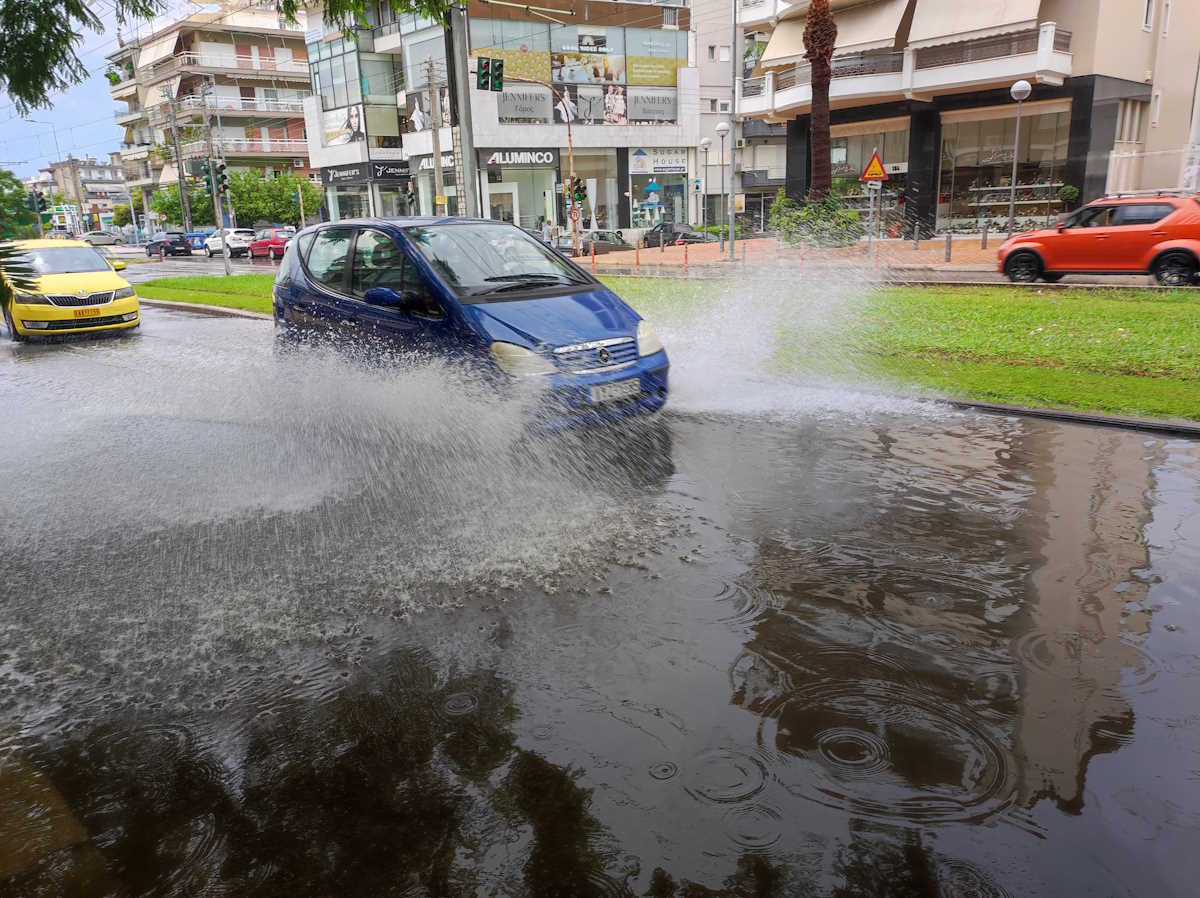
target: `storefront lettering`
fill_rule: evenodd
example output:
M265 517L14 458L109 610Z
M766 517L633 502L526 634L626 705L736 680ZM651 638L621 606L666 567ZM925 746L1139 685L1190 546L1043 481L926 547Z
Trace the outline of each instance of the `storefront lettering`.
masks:
M558 161L558 155L557 150L520 150L512 151L498 150L493 152L487 157L486 166L543 166L556 165Z

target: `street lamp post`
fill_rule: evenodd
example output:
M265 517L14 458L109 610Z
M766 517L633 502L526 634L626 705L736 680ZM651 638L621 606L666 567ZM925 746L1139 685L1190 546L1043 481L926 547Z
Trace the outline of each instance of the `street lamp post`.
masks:
M1017 111L1010 188L1010 196L1007 235L1010 239L1014 231L1015 212L1015 194L1017 183L1020 129L1021 103L1031 95L1031 86L1029 82L1023 79L1014 83L1010 90L1010 95L1017 103Z
M721 141L721 154L720 158L721 162L721 192L722 204L724 203L725 193L724 143L730 128L728 121L721 121L714 127ZM718 222L718 229L720 250L723 255L724 249L725 237L723 229L724 225L724 221Z
M707 178L709 167L709 152L713 141L709 137L705 137L700 140L700 145L703 150L705 162L704 166L703 185L704 191L702 195L702 231L706 243L707 241Z

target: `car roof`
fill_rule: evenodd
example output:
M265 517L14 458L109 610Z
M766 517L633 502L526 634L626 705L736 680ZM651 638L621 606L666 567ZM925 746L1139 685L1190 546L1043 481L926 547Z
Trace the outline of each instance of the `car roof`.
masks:
M65 240L60 238L58 239L36 239L17 241L13 242L15 246L22 249L53 248L69 247L71 246L91 248L89 244L83 240Z
M1143 194L1139 195L1124 195L1104 196L1096 199L1090 204L1132 204L1163 203L1178 204L1190 200L1200 202L1200 195L1160 194Z

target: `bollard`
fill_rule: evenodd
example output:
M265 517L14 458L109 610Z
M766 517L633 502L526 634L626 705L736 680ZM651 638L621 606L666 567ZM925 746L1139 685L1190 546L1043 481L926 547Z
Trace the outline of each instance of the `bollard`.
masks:
M981 249L987 250L988 245L988 241L989 221L985 219L982 230Z
M660 250L660 254L664 254L665 252L666 235L665 226L663 230L658 237Z
M596 272L595 249L595 241L594 237L590 243L591 268L594 276Z
M635 269L640 272L640 247L643 239L639 237L635 243Z
M920 228L919 223L914 223L913 250L919 250L920 232Z
M744 238L741 245L742 249L742 258L741 260L744 268L746 264L746 243Z
M946 233L945 257L945 261L950 263L952 250L951 233Z
M685 241L683 248L683 266L684 276L687 277L688 275L688 245Z

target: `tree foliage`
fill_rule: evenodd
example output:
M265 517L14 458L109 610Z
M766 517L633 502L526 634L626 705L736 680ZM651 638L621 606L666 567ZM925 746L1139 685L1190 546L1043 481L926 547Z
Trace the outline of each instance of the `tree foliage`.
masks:
M812 165L812 182L810 186L810 197L815 200L823 200L829 192L831 182L829 94L831 75L831 60L837 37L837 26L828 0L812 0L809 5L803 40L806 53L805 58L810 62L812 95L810 122L810 142Z
M25 238L36 235L36 215L28 206L28 190L11 171L0 169L0 239Z
M286 172L273 179L266 178L261 170L242 170L230 172L230 191L239 224L246 227L260 221L274 223L300 225L300 207L296 190L302 190L306 220L313 220L317 215L322 198L320 190L306 179L298 177L292 173Z
M155 191L151 201L151 209L160 216L160 220L173 225L181 225L183 220L182 209L178 185L172 184ZM201 185L190 184L188 188L188 196L191 218L193 227L199 226L214 225L214 221L211 198Z
M367 6L377 5L369 0L324 0L323 21L328 28L351 32L356 29L370 27L364 11ZM415 13L436 21L442 21L451 6L448 0L384 0L396 14ZM277 0L276 6L281 15L288 21L294 23L298 12L306 8L312 0Z
M834 246L856 243L865 233L857 212L845 206L841 200L832 196L799 204L789 198L781 187L769 211L768 227L788 243L795 244L802 243L820 246Z

